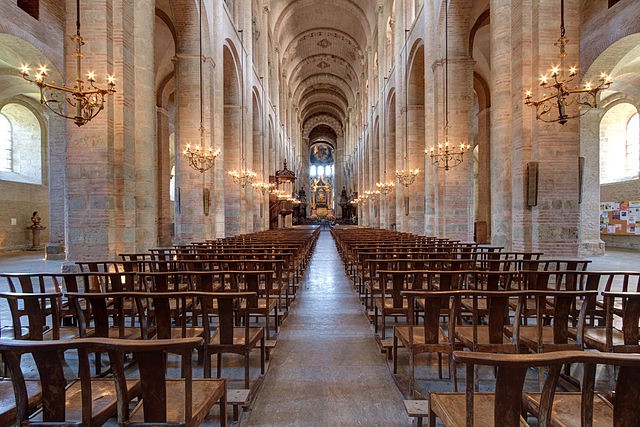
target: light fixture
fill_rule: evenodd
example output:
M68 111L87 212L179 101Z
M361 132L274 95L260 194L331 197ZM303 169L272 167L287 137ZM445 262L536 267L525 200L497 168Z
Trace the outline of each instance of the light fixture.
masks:
M263 181L260 182L252 183L252 185L255 189L260 190L262 194L265 194L269 189L269 191L277 186L276 185L275 183L261 182Z
M395 182L390 181L388 182L378 182L376 183L376 187L381 194L387 196L385 195L392 191L396 186ZM386 175L386 170L385 172L385 177Z
M242 59L241 82L241 125L240 152L241 156L239 169L235 169L227 172L229 176L231 176L234 182L244 189L248 185L252 185L258 175L251 170L246 168L245 151L244 110L244 99L245 95L244 88L245 58L245 54L243 40L244 37L243 30L237 30L240 34L241 50Z
M408 83L409 73L408 66L405 75L405 122L404 143L403 169L398 169L395 173L397 181L405 187L411 186L415 180L420 171L418 168L412 169L407 168L408 140L408 115L409 111L408 102ZM404 63L407 64L408 36L410 30L405 30Z
M561 16L560 37L554 45L559 48L560 64L552 67L548 74L540 75L540 87L551 90L549 94L543 93L539 100L533 100L532 90L525 91L525 104L536 108L536 119L546 122L557 122L564 125L570 119L578 117L588 110L580 107L597 108L598 96L601 91L609 88L613 81L610 75L601 72L597 85L587 81L583 86L569 86L578 73L576 65L569 67L568 73L565 65L566 55L566 47L568 40L565 35L564 14L564 0L561 0ZM567 107L578 104L578 113L570 116L567 112ZM549 114L557 107L557 116Z
M83 56L81 48L84 44L80 31L80 0L76 0L76 7L77 18L76 23L76 35L72 37L76 44L75 52L76 60L76 70L77 78L72 87L65 84L56 84L55 81L47 82L48 72L46 65L41 65L34 70L34 78L30 77L30 67L26 64L21 66L20 73L24 79L37 85L40 89L40 103L59 116L73 120L77 126L81 126L89 122L103 110L107 95L115 93L115 76L107 75L106 80L107 88L96 87L96 73L88 70L86 83L82 77L82 60ZM73 108L75 113L65 113L66 103Z
M439 143L436 149L433 145L429 150L424 153L430 156L433 165L446 171L453 167L457 166L463 162L464 154L470 149L470 145L462 143L458 146L451 146L448 137L449 124L448 117L448 2L445 2L445 42L444 46L445 52L445 61L444 86L445 90L444 97L444 103L445 121L443 133L444 143Z

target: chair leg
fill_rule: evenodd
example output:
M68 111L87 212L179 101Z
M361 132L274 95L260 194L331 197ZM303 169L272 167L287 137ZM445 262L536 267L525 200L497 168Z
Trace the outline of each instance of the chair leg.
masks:
M217 356L216 363L217 374L217 378L221 378L222 363L223 353L217 353L216 356Z
M442 373L442 355L441 353L437 353L438 363L438 375L439 379L441 379L443 378Z
M450 353L449 356L449 375L451 379L453 387L453 391L456 392L458 391L457 378L456 364L452 353Z
M374 305L374 317L373 321L374 325L374 333L377 334L378 334L378 309L377 305Z
M204 352L203 373L204 378L211 378L211 355L205 348Z
M384 339L386 338L386 318L385 314L384 309L382 309L380 314L381 314L382 323L382 327L381 338Z
M249 386L250 366L250 352L248 348L245 354L245 364L244 368L245 374L245 388L249 390Z
M265 371L265 342L263 338L261 341L260 354L261 352L260 358L261 356L261 374L264 375Z
M226 384L225 386L225 390L222 397L221 397L219 402L220 404L220 426L222 427L226 427L227 425L227 410L226 405L227 401L226 390Z
M393 373L397 375L397 359L398 341L397 337L394 332L393 347Z
M414 357L415 357L412 351L410 351L409 354L409 385L411 398L415 398L415 376Z
M431 427L435 427L436 425L436 416L434 412L430 408L429 413L429 426Z

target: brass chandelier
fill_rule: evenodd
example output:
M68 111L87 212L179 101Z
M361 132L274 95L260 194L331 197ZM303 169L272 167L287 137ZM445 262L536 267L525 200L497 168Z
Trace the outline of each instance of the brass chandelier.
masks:
M200 125L199 129L200 137L200 144L192 148L191 144L187 144L183 154L192 168L202 173L212 168L216 159L221 153L220 149L214 149L211 147L205 150L203 101L203 65L204 59L202 51L202 0L200 0L199 5L200 9L199 20L199 75L200 105ZM204 184L204 175L203 177L203 186Z
M540 78L540 87L551 90L549 94L543 93L540 99L534 101L531 89L525 91L525 104L535 108L537 119L546 122L557 122L563 125L570 119L578 117L588 111L580 107L597 108L598 96L601 91L609 88L613 81L610 75L601 72L597 85L587 81L582 87L570 85L578 74L578 70L576 66L569 67L568 74L565 65L566 55L566 47L568 40L565 35L564 14L564 0L561 0L561 16L560 37L554 45L559 48L560 65L553 65L548 74L542 74ZM579 109L577 114L567 114L567 107L577 103ZM557 115L550 113L557 108Z
M446 171L453 167L457 166L463 162L464 154L470 149L470 145L462 143L458 146L451 146L449 142L448 135L449 124L448 117L448 2L445 2L445 61L444 66L445 70L444 77L444 102L445 122L443 131L444 143L439 143L437 148L432 146L429 150L425 150L425 154L428 154L431 159L433 165Z
M103 110L107 95L115 93L115 77L107 74L106 81L106 88L96 86L96 73L88 70L86 83L82 77L82 47L84 43L80 30L80 0L76 0L76 7L76 35L71 38L75 41L76 71L77 77L72 87L63 83L58 85L55 81L48 82L48 70L46 65L41 65L35 69L35 73L32 79L30 75L31 70L29 66L25 64L21 66L20 73L24 79L37 85L40 90L40 103L57 115L72 120L77 126L81 126L89 122ZM64 108L67 104L73 108L74 113L67 113Z
M377 182L376 185L377 191L378 191L383 195L385 196L395 188L396 184L392 181L387 181L389 182Z

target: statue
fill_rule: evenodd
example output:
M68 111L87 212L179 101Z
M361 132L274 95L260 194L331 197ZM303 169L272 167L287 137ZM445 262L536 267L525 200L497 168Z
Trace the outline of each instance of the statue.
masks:
M348 220L350 216L349 213L350 213L349 204L349 200L345 186L344 185L340 195L339 205L341 206L342 220Z
M30 228L34 229L40 227L41 218L39 216L37 211L34 211L32 215L31 220L32 224Z

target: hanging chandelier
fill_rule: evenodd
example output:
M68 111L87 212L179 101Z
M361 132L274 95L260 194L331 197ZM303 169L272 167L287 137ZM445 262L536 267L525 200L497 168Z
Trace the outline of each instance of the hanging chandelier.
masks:
M249 185L252 185L257 175L256 173L251 170L242 167L241 169L228 171L228 175L232 177L234 182L244 188ZM244 156L241 163L244 164Z
M260 182L252 183L252 185L255 189L260 190L262 194L264 194L268 191L270 191L276 187L276 183L270 183L264 182Z
M204 59L202 51L202 0L200 0L199 5L200 9L199 13L199 88L200 94L199 98L200 106L200 125L199 129L200 137L200 144L192 148L191 144L187 144L183 154L187 160L190 167L202 173L212 168L216 159L220 154L222 150L210 147L205 150L204 120L203 97L203 65ZM203 177L203 187L204 185L204 175Z
M539 79L541 88L550 90L549 94L543 93L539 100L534 100L531 89L525 91L525 104L536 108L536 119L546 122L557 122L563 125L570 119L578 117L586 112L588 108L597 108L599 93L609 87L613 81L610 75L601 72L597 85L587 81L583 86L571 86L571 82L575 79L578 73L576 65L569 67L568 72L565 65L566 55L566 47L568 40L565 35L564 14L564 0L561 0L561 16L560 37L554 45L559 48L560 65L553 65L548 74L542 74ZM578 104L578 114L568 115L567 108L574 104ZM557 108L557 116L550 113Z
M444 84L445 91L444 100L445 122L443 131L444 143L439 143L437 148L432 146L429 150L425 150L425 154L428 154L431 159L433 165L446 171L453 167L457 166L463 162L464 154L471 149L469 144L460 143L460 146L453 146L449 143L448 134L449 125L448 114L448 2L445 2L445 58L444 65L445 69Z
M403 165L403 169L399 169L395 171L397 181L405 187L411 186L415 180L420 171L418 168L412 169L408 169L406 165L407 164L408 144L408 116L409 110L408 105L408 69L405 74L405 108L406 106L405 115L404 150ZM409 30L405 30L404 62L406 65L407 61L408 39Z
M381 193L379 190L368 190L366 191L365 192L365 196L366 196L368 200L375 201L380 197Z
M410 169L396 170L396 177L397 181L405 187L410 186L415 180L420 171L417 167L416 169Z
M244 99L245 95L244 84L245 62L245 54L243 40L244 39L243 30L239 30L241 47L240 53L242 56L241 89L241 121L240 152L241 155L240 168L232 170L227 172L232 178L235 183L240 185L243 190L247 185L252 185L257 175L254 171L247 169L244 151L245 153L245 138L244 115Z
M432 160L432 164L447 171L452 167L456 166L463 162L464 154L470 149L470 145L462 143L459 146L455 147L450 146L448 139L448 126L445 126L444 135L444 144L438 144L438 148L431 147L428 152L429 155Z
M377 182L376 185L377 190L383 195L385 196L394 189L396 185L395 182L389 181L387 182Z
M107 74L106 81L106 88L96 86L96 73L88 70L86 83L82 77L82 48L84 42L80 32L80 0L76 0L76 7L77 16L76 23L76 35L71 38L75 41L76 71L77 78L72 87L64 84L56 84L55 81L48 82L48 68L44 65L38 66L32 79L30 75L31 69L27 64L21 66L20 73L24 79L37 85L40 90L40 103L57 115L72 120L77 126L81 126L89 122L103 110L107 95L115 93L115 77ZM67 104L74 109L74 114L64 112Z

